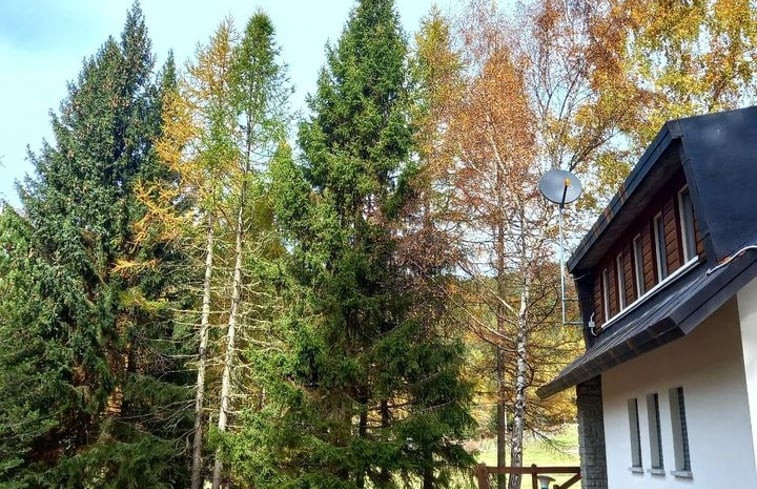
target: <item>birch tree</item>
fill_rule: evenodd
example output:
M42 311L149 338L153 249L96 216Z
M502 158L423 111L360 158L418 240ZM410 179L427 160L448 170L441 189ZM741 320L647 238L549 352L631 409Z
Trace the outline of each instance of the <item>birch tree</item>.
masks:
M506 446L509 445L510 466L523 465L523 441L526 431L537 433L550 429L547 423L538 423L558 405L539 403L533 391L534 383L544 378L550 355L566 355L575 348L577 336L560 332L555 307L559 303L558 284L559 270L554 264L554 210L539 194L537 186L540 175L538 125L527 90L528 60L518 55L507 22L496 8L475 2L461 20L459 33L466 75L466 93L452 120L449 137L457 146L457 161L453 167L452 212L448 215L463 228L458 245L464 253L459 268L466 273L468 303L459 304L467 312L470 325L478 337L493 348L496 396L497 466L506 466ZM520 487L520 476L512 475L509 482L510 489ZM505 487L505 477L498 477L498 487Z

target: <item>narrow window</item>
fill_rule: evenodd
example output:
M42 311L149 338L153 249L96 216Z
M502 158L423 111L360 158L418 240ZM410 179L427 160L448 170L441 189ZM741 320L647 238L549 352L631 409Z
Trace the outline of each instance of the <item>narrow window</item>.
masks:
M636 288L636 297L638 298L646 292L644 284L643 252L641 236L639 233L633 240L633 253Z
M632 468L642 468L642 462L640 438L640 432L638 410L638 401L636 398L628 399L628 407L630 431L631 449Z
M655 252L657 268L657 279L658 283L665 279L668 275L667 260L667 254L666 250L664 228L662 214L658 214L653 221L655 244Z
M609 269L605 268L602 273L602 281L603 303L603 307L605 318L605 323L610 317L610 292L609 288L610 284L609 279Z
M683 388L678 386L669 391L674 446L675 462L675 468L679 475L690 475L691 469L691 464L688 440L688 435Z
M688 187L684 187L678 195L680 223L684 263L689 261L697 256L694 216L693 207Z
M616 256L616 272L617 282L619 312L626 308L626 297L625 280L623 262L623 257L622 252Z
M652 470L663 470L663 458L660 423L659 400L658 393L647 395L647 408L650 443L651 465Z

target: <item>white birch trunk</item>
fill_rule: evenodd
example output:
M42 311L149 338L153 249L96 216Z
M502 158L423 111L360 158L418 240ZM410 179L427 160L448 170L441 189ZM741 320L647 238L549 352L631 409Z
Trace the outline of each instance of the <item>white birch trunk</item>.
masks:
M520 297L520 306L517 320L515 385L513 415L513 424L511 432L511 466L523 466L523 438L525 425L527 376L528 372L527 345L528 333L527 329L528 307L530 299L530 288L531 282L528 270L524 270L525 277L523 281ZM509 489L520 489L520 476L513 475L510 480Z
M497 393L496 421L497 437L497 467L501 468L507 466L506 455L507 424L506 413L505 364L506 360L502 346L499 344L495 347L496 361ZM501 217L496 227L496 242L495 246L497 274L497 301L496 312L497 334L505 336L505 320L506 310L503 304L506 300L505 279L505 235L504 225ZM503 472L497 476L497 489L506 489L506 477ZM501 169L497 164L497 178L499 186L501 178ZM501 195L498 191L497 200L501 206ZM501 338L498 343L502 342Z

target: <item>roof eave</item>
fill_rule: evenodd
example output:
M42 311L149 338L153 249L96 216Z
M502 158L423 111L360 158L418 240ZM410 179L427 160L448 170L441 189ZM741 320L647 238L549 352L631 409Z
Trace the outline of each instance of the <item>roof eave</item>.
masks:
M592 248L603 236L605 231L615 217L623 207L628 197L634 193L644 180L657 161L676 139L681 138L682 134L678 120L666 122L648 147L608 205L600 215L579 244L567 263L567 267L571 273L577 269L582 269L581 263Z
M616 347L612 347L591 358L586 358L592 350L589 350L566 367L555 379L537 389L537 393L542 400L602 373L606 370L681 337L689 334L716 310L737 294L741 289L757 277L757 252L751 251L743 254L716 273L713 268L706 272L707 282L693 288L684 287L688 296L683 302L678 298L663 297L666 302L677 304L667 313L659 317L641 331L631 337L621 338L623 347L619 341ZM699 265L699 271L704 270L712 263L704 262ZM616 324L613 329L625 326Z

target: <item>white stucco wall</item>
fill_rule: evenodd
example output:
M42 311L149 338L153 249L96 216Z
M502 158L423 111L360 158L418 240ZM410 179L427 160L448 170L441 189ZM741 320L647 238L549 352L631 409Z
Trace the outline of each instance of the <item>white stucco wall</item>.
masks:
M710 489L757 488L757 473L755 469L755 457L739 324L739 309L735 297L711 316L691 334L603 373L602 378L604 418L607 453L608 489L645 488L705 488ZM678 478L670 472L676 469L668 390L679 386L684 389L692 478ZM647 471L651 466L649 429L646 396L656 392L659 396L660 420L664 467L664 475L652 475ZM641 446L644 473L631 473L631 447L627 399L638 398Z
M755 471L757 471L757 278L740 291L737 296L741 335L746 384L750 413L752 438L755 457Z

